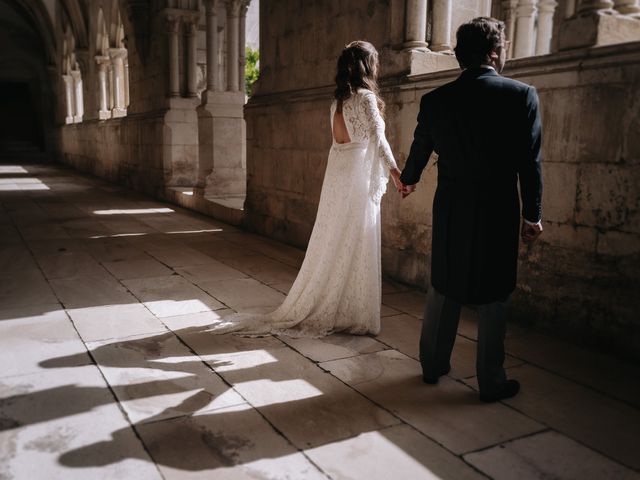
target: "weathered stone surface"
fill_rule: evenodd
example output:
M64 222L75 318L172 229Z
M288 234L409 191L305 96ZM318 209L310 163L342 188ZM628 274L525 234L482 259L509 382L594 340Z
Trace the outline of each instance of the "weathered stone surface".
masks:
M357 357L322 363L321 366L360 392L451 451L458 454L482 448L543 429L542 425L500 404L490 404L478 409L479 401L474 393L459 383L447 377L441 377L439 385L425 385L422 381L421 370L418 362L396 351L390 350ZM457 407L453 411L449 407L453 402Z
M640 427L640 413L637 409L598 393L554 374L529 365L509 369L509 375L521 382L523 388L517 396L504 402L517 410L533 418L626 466L637 469L640 462L638 455L637 444L634 440ZM467 382L475 386L474 380Z
M124 478L130 476L137 478L158 480L162 478L142 444L119 408L106 383L95 366L84 366L73 369L73 381L65 375L57 375L51 372L0 379L0 421L3 427L0 433L0 475L9 479L38 478L44 475L49 478L84 479Z
M72 367L89 363L90 359L82 342L69 319L59 304L25 307L18 309L0 311L0 363L2 367L0 371L0 377L13 376L42 371L43 369ZM74 359L67 365L57 365L56 358L69 356Z
M90 342L109 339L129 337L140 334L166 331L166 327L142 304L136 303L128 305L117 305L72 309L68 309L67 313L71 318L74 325L84 342Z
M164 479L206 479L214 477L223 480L252 480L258 478L273 478L275 471L280 478L303 478L312 480L326 478L317 468L269 425L260 414L245 404L210 413L205 413L142 425L139 427L140 433L151 454L157 462ZM183 447L176 449L176 444Z
M186 416L205 411L213 411L227 407L246 403L243 399L185 347L172 332L133 337L117 341L95 342L87 344L98 365L130 419L133 423L150 422L180 416Z
M353 438L308 450L304 452L332 478L362 478L382 480L392 478L431 479L439 478L480 479L484 477L457 457L407 425L392 427L378 431L365 433Z
M631 470L613 462L607 458L556 432L548 431L501 445L481 452L464 455L465 460L493 479L510 479L514 477L532 479L562 478L583 479L589 478L598 479L632 479L637 478L637 474Z
M224 308L224 305L177 274L168 276L126 280L123 282L146 307L156 316L163 317L210 311Z

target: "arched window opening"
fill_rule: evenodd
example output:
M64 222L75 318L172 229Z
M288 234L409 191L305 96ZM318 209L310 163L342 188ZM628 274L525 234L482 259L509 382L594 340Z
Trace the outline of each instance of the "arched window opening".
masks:
M64 84L66 113L65 120L66 124L78 123L82 122L84 113L84 105L82 75L79 64L76 58L76 41L68 22L65 22L63 43L62 76Z
M108 30L102 9L99 9L98 16L96 47L97 52L95 59L98 66L98 90L99 94L98 117L102 120L126 116L129 103L129 80L128 51L126 47L126 37L120 13L117 9Z

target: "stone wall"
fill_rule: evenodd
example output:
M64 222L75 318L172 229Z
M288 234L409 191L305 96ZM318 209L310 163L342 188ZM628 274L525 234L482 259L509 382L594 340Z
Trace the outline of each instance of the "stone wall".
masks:
M68 125L63 127L60 141L65 163L77 169L155 196L162 196L164 192L165 172L163 164L163 130L165 129L164 112L156 115L134 115L100 122L96 120L86 121L80 124Z
M504 74L537 86L540 97L544 129L544 235L534 247L522 249L518 289L513 299L514 319L529 322L565 335L637 358L640 341L639 299L640 273L640 116L640 43L633 43L588 49L512 61ZM305 246L312 228L330 142L329 111L332 89L327 80L322 87L267 94L264 89L250 101L246 111L248 134L248 188L245 217L247 227L298 246ZM437 175L431 162L416 193L403 201L392 192L383 199L383 266L385 274L408 283L427 287L429 280L431 225L431 207ZM403 165L409 150L421 95L457 77L457 70L424 75L386 79L382 93L387 103L387 135L399 164Z

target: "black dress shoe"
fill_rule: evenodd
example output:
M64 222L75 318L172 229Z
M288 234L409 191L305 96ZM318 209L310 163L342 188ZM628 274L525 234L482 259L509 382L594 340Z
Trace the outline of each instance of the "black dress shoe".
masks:
M489 395L480 393L480 401L488 403L494 402L513 397L519 392L520 388L520 384L517 380L511 379L506 382L501 391L495 394Z
M449 373L451 369L450 365L448 368L439 375L435 377L430 377L423 375L423 382L427 384L437 384L440 376L445 375Z

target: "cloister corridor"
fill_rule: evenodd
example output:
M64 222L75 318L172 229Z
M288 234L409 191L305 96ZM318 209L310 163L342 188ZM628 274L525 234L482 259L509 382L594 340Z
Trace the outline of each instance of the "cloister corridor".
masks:
M475 327L473 317L466 311L454 353L452 372L436 386L422 384L417 349L424 294L395 283L384 281L381 333L375 337L336 335L321 339L253 338L208 333L208 325L233 310L269 309L281 302L303 258L304 252L53 164L0 164L0 443L0 478L33 479L213 478L218 479L432 479L626 479L639 478L640 368L512 325L507 341L509 375L522 381L522 392L514 398L497 404L481 404L475 391Z

